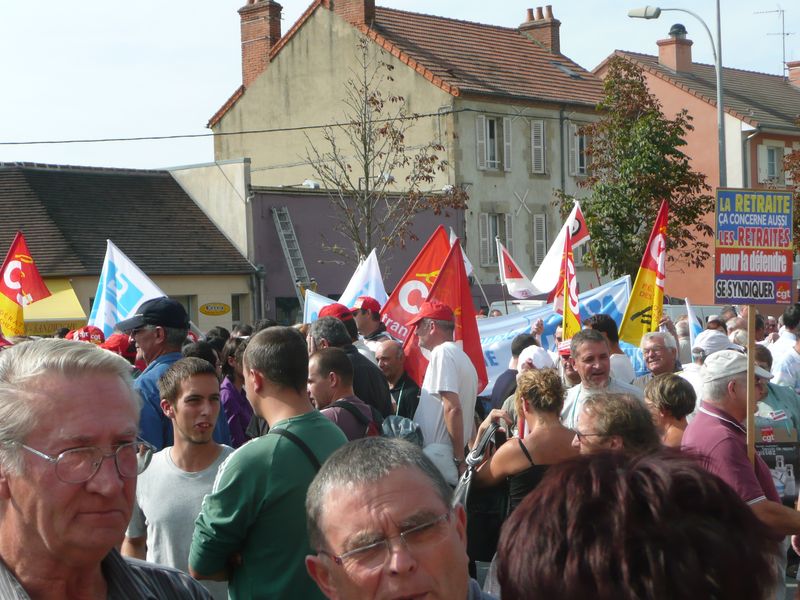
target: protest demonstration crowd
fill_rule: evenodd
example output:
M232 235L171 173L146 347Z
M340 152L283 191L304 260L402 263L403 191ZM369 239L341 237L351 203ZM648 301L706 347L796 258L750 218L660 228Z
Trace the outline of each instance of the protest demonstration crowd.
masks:
M92 324L45 339L9 334L0 353L0 599L75 598L446 598L451 599L606 598L784 598L788 566L800 545L800 514L791 458L747 455L748 383L756 390L755 422L761 431L800 430L800 304L788 305L779 320L729 305L701 320L690 308L675 320L661 313L662 295L650 320L642 320L640 281L663 271L663 254L652 268L646 256L622 318L581 305L569 274L574 271L567 245L554 301L557 329L547 334L553 319L529 318L523 330L509 331L511 359L506 369L489 375L482 339L489 323L496 338L512 315L476 315L459 243L446 242L446 257L431 288L406 319L397 315L397 289L384 301L363 294L350 303L327 301L304 323L285 327L270 319L197 333L180 301L166 296L147 299L107 330ZM26 292L34 302L40 295L32 260L26 267ZM386 322L403 322L405 340L386 328ZM427 272L416 261L408 273Z

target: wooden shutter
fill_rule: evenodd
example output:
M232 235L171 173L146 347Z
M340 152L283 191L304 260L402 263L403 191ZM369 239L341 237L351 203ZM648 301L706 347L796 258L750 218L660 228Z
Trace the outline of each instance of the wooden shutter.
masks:
M502 119L503 129L503 163L504 171L511 171L512 159L512 128L511 126L512 122L511 118L505 117Z
M536 267L540 266L548 250L546 235L546 222L544 214L534 214L533 217L533 251L533 260Z
M509 213L504 215L505 223L505 245L509 253L513 256L513 215Z
M573 124L569 124L568 132L569 148L568 152L569 156L569 174L573 176L577 175L578 162L577 158L578 150L579 150L577 142L577 126Z
M757 179L758 183L764 183L768 181L768 167L767 146L763 145L757 145Z
M545 173L545 122L542 120L531 120L531 169L533 173Z
M476 146L477 168L480 170L485 170L487 166L487 161L486 118L483 114L476 117Z
M489 213L479 213L479 234L480 244L479 257L481 266L491 266L491 252L489 236Z

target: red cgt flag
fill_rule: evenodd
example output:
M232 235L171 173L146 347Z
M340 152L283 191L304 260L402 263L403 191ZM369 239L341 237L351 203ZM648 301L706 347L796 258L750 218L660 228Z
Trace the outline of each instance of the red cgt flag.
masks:
M17 232L0 270L0 324L3 334L11 336L24 334L24 326L23 307L51 295L40 275L31 256L22 232Z
M468 355L476 370L478 377L478 391L484 390L488 380L475 314L474 306L464 264L460 243L454 243L442 265L438 277L432 287L427 299L440 301L452 308L455 316L455 325L454 340L461 341L464 352ZM428 363L419 348L416 333L416 326L413 326L404 346L406 357L405 363L406 371L412 379L421 385Z
M450 250L450 241L447 233L443 226L439 226L434 232L398 283L381 310L381 318L390 334L402 341L406 340L410 331L406 325L418 311L422 303L426 300L439 273L439 270Z

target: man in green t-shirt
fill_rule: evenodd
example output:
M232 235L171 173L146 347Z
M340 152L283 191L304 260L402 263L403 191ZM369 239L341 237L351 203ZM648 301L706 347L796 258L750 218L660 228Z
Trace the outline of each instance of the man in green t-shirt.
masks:
M243 358L246 393L255 413L271 425L270 433L249 442L235 451L221 466L211 494L206 497L196 522L189 560L191 574L200 579L229 580L229 598L236 600L263 598L322 598L317 587L305 571L304 557L311 552L305 526L304 505L307 489L319 467L334 450L347 441L341 430L314 409L307 396L308 356L305 341L296 329L285 327L273 327L262 331L250 339Z

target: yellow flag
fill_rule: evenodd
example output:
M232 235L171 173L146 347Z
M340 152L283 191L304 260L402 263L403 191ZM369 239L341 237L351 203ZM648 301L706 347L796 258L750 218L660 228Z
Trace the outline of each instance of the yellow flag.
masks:
M620 340L639 346L643 334L658 330L663 308L666 253L666 235L668 219L668 206L666 200L662 202L644 254L622 322L619 333Z

